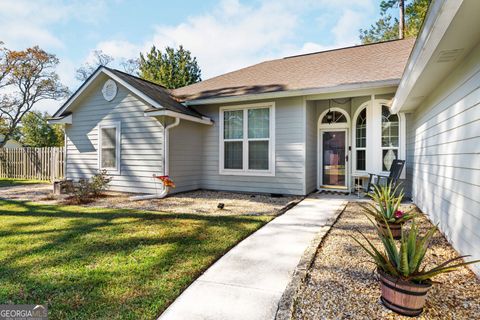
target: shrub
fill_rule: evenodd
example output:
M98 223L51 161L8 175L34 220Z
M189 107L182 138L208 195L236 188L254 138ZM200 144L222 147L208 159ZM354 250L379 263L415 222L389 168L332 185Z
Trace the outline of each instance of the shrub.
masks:
M71 183L66 186L66 191L70 196L68 200L76 204L87 203L97 198L107 189L110 182L112 178L107 176L107 172L103 170L98 173L94 175L91 179L81 179L76 183Z

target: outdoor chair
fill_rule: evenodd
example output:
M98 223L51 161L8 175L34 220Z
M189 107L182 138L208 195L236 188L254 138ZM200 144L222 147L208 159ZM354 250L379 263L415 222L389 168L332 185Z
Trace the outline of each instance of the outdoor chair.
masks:
M401 160L395 159L392 163L390 168L390 172L388 176L384 175L369 173L369 179L367 189L367 193L373 192L374 188L373 185L382 185L382 181L387 185L391 184L393 189L397 187L401 173L405 165L405 160Z

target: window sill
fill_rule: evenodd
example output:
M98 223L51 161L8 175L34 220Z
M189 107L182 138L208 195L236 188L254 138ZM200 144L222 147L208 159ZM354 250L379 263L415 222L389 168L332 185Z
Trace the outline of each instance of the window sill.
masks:
M115 170L103 168L100 168L99 170L100 172L104 170L105 170L107 175L116 176L117 176L121 175L120 170Z
M256 171L230 170L220 170L219 173L221 175L240 176L259 176L274 177L276 173L269 171Z

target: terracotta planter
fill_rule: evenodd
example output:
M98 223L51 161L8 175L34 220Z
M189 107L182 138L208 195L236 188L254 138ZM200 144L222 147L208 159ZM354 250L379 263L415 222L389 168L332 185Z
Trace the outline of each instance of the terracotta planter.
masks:
M425 304L427 293L432 284L417 284L399 279L385 273L381 270L377 270L379 275L381 291L381 301L387 308L399 314L407 316L417 316L423 312L423 308Z
M388 223L388 225L392 234L393 238L397 240L401 238L402 224L403 223ZM377 225L379 228L379 232L384 235L388 237L388 229L384 221L377 220Z

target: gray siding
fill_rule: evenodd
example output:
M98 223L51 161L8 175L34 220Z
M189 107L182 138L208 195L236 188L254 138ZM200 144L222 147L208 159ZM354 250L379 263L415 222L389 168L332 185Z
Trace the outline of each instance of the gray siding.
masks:
M276 169L275 176L245 176L219 175L219 111L220 105L210 106L201 106L196 109L215 121L215 125L206 129L204 139L202 157L203 165L201 187L207 189L249 192L289 194L304 195L305 153L304 143L305 129L303 101L303 97L275 99L275 123L276 143L275 157Z
M118 84L118 93L114 100L109 102L104 99L101 92L102 86L107 77L99 77L86 94L86 98L78 102L78 106L73 111L73 124L67 127L67 152L66 175L68 179L76 179L89 177L98 171L98 157L97 153L98 143L98 123L102 121L121 121L121 166L120 175L114 175L111 184L111 190L144 193L155 193L155 185L152 178L153 173L161 174L163 170L163 128L159 122L152 118L144 117L143 111L149 107L125 88Z
M306 173L305 177L306 193L307 194L317 189L317 168L318 164L317 159L317 140L318 136L317 125L318 119L315 101L306 101L306 157L305 161L306 165Z
M198 189L201 187L202 169L202 149L204 131L211 129L210 126L191 122L185 120L181 120L180 125L171 129L169 133L170 144L169 145L169 173L177 187L172 192L180 192Z
M412 193L414 201L440 228L455 248L462 254L471 255L475 258L480 258L480 132L480 46L477 46L453 73L434 91L411 117L414 122L408 128L408 158L410 162L407 171L412 182ZM480 265L475 265L474 270L480 275Z

